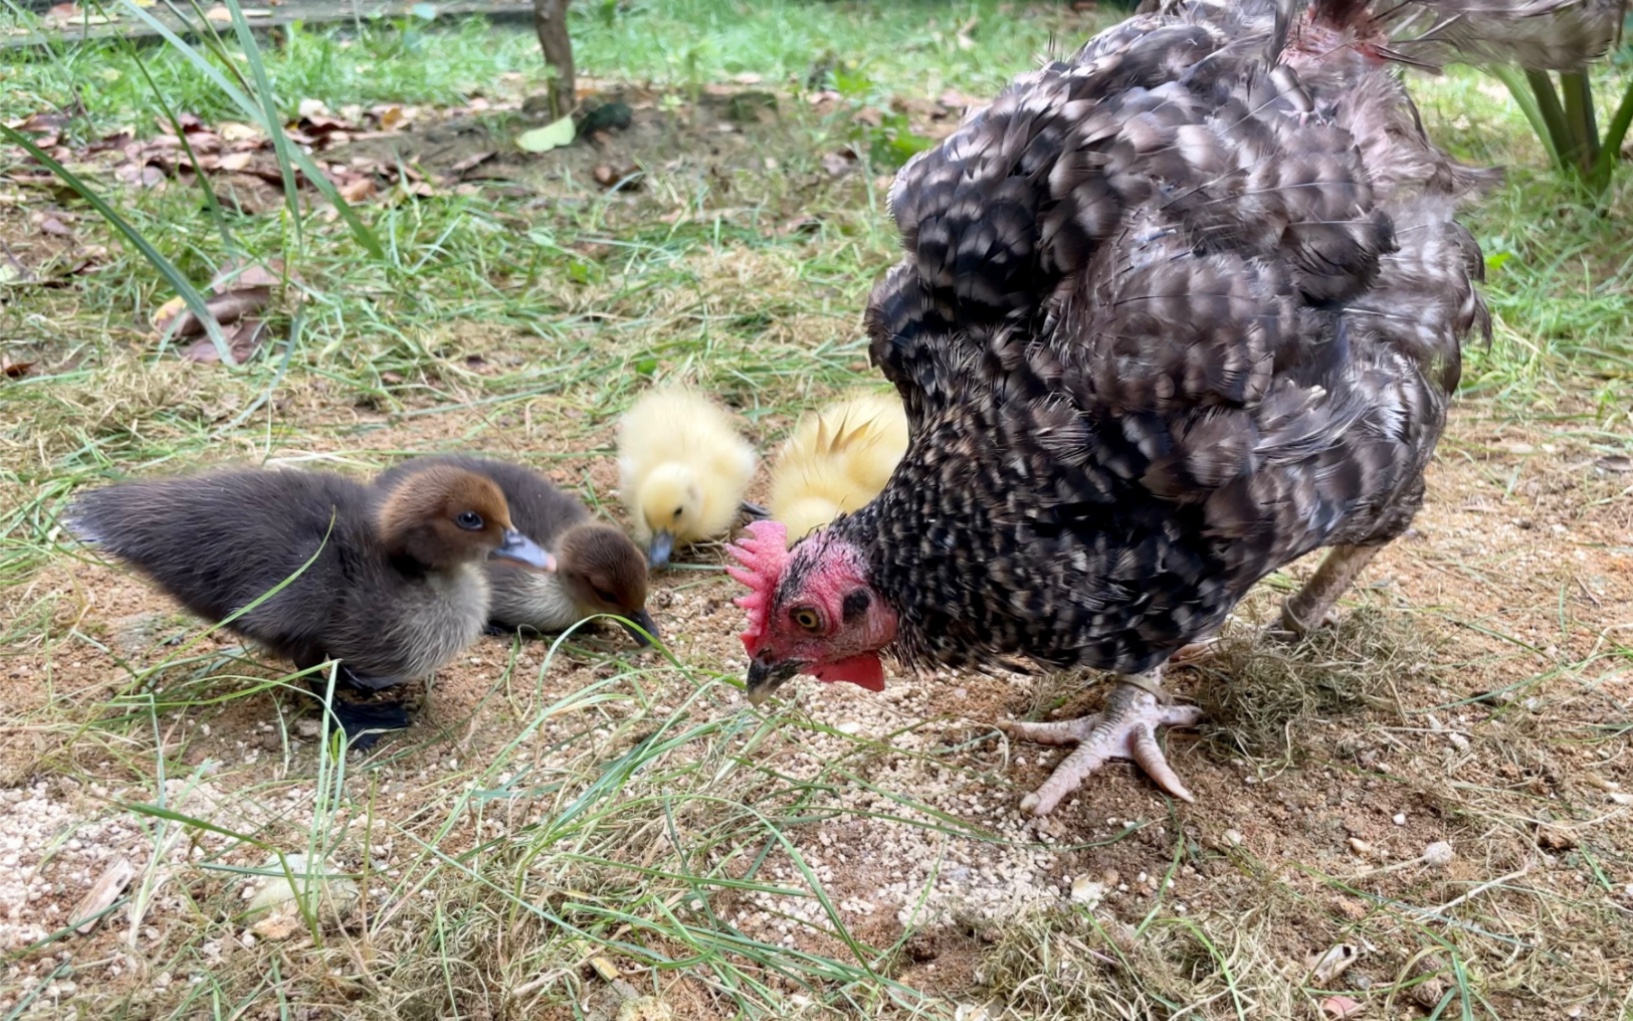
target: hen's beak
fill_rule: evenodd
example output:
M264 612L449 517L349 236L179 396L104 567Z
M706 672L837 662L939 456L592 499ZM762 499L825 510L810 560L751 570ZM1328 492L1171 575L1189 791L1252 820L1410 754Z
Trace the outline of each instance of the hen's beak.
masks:
M758 706L762 703L783 684L799 672L801 665L798 661L785 661L769 664L757 656L751 663L747 674L746 687L746 696L751 705Z
M555 572L557 567L555 557L514 528L505 531L501 545L492 551L491 558L512 560L527 566L547 572Z
M654 620L646 610L642 609L628 616L633 626L625 625L625 629L641 648L651 646L653 639L661 638L659 630Z
M653 534L648 553L648 562L650 570L667 566L674 548L674 537L672 533L665 531L659 531Z

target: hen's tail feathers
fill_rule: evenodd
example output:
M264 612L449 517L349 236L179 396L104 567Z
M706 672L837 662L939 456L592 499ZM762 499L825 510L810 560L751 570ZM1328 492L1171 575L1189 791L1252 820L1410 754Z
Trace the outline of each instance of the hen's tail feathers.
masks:
M1379 54L1406 62L1433 67L1444 63L1515 64L1529 70L1577 70L1599 58L1619 42L1628 0L1372 0L1313 0L1311 18L1333 28L1353 30L1363 37L1379 32L1387 39Z

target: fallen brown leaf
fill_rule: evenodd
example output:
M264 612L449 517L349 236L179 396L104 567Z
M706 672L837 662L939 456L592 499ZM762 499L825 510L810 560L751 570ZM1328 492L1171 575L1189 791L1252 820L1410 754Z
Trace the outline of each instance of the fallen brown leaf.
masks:
M283 264L280 260L270 260L266 265L256 262L246 266L234 259L228 259L211 280L210 289L214 292L232 291L255 288L266 288L279 286L282 282Z
M270 298L270 287L250 287L214 296L206 300L206 310L224 327L263 309ZM174 336L179 338L197 336L207 333L202 321L184 306L180 313L158 320L155 324L161 333L174 327Z
M850 171L854 162L854 158L848 151L843 153L830 152L823 155L820 159L820 164L825 171L835 177L842 176Z
M777 228L776 233L780 236L788 237L798 234L807 234L814 233L821 228L823 221L818 217L806 215L791 219Z
M270 333L270 327L263 321L252 318L244 318L229 327L222 331L235 361L241 365L258 350ZM198 363L215 363L220 361L219 353L210 339L206 338L196 342L182 354L184 359Z
M135 876L136 870L128 857L121 856L101 875L76 905L70 916L69 925L75 927L79 935L88 935L95 927L100 918L95 917L113 905L125 888Z
M1343 996L1332 996L1321 1000L1321 1010L1329 1017L1336 1019L1346 1019L1358 1017L1364 1009L1364 1005L1354 999Z
M493 159L497 154L494 150L475 154L457 162L450 168L450 172L457 177Z
M33 134L58 134L69 125L69 117L64 113L35 113L19 121L12 121L7 125L17 131Z
M27 375L35 362L29 361L13 361L9 355L0 354L0 374L7 378L20 378Z
M65 225L57 217L47 215L39 224L39 229L44 233L56 236L65 237L72 236L72 230Z
M337 185L337 190L341 197L348 203L355 204L376 194L377 188L373 178L368 176L356 176Z

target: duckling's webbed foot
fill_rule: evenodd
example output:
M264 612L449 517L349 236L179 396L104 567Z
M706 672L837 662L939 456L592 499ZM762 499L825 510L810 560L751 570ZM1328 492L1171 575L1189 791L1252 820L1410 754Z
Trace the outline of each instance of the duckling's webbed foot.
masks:
M1156 740L1155 731L1160 726L1190 726L1199 720L1202 712L1196 707L1165 705L1146 683L1121 683L1111 692L1101 712L1081 718L1047 723L1002 722L997 725L1013 739L1052 745L1077 744L1045 783L1021 802L1021 810L1040 817L1047 814L1111 758L1133 759L1163 790L1188 802L1194 798L1170 766Z
M341 691L337 689L333 698L329 700L323 713L325 735L337 722L346 734L348 745L352 750L366 751L378 741L381 731L408 729L411 721L406 705L401 701L352 701L343 697ZM314 696L323 704L327 693L326 679L316 679L310 685Z
M352 750L365 751L377 743L381 731L408 729L411 722L406 705L400 700L375 700L378 691L404 683L401 677L377 677L353 670L342 663L336 673L333 699L329 698L328 676L320 673L308 676L308 685L314 697L322 704L327 699L327 708L323 713L325 735L337 722L346 734L348 745ZM364 701L355 701L347 695L354 695Z

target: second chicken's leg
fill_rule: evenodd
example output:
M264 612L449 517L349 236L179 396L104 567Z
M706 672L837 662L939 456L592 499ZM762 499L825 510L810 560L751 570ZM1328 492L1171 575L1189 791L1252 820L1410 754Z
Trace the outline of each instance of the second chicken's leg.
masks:
M1367 546L1333 546L1312 576L1298 592L1284 601L1278 624L1261 627L1261 634L1278 632L1299 639L1322 624L1336 622L1335 604L1353 584L1357 576L1383 547L1375 545ZM1216 633L1198 639L1175 652L1168 661L1174 666L1206 660L1217 647L1220 637Z
M1193 726L1203 715L1197 707L1163 705L1147 683L1118 683L1099 713L1077 719L1047 723L1003 722L998 726L1012 738L1041 744L1077 744L1076 749L1061 762L1046 782L1021 802L1021 810L1040 817L1047 814L1111 758L1133 759L1163 790L1188 802L1195 800L1168 763L1154 736L1157 726Z
M1326 620L1340 598L1351 586L1358 575L1383 547L1378 545L1362 546L1334 546L1312 576L1299 591L1285 601L1281 616L1281 629L1300 637Z

